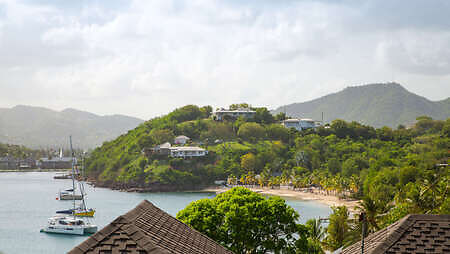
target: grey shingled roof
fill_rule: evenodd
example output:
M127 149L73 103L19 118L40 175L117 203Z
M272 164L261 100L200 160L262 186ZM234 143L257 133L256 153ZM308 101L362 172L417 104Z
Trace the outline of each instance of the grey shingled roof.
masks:
M124 215L120 216L111 223L68 252L69 254L94 253L102 254L111 253L162 254L192 254L196 253L203 254L231 254L233 253L211 239L190 227L158 208L148 201L144 200L135 208Z
M364 254L388 254L401 253L405 254L410 253L450 253L450 215L428 215L408 215L400 220L392 224L386 228L371 234L365 238L365 245ZM361 244L358 242L343 250L341 254L361 254Z

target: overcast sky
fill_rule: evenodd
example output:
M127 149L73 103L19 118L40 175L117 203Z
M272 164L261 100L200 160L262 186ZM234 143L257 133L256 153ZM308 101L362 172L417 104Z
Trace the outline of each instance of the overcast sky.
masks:
M124 114L148 119L187 104L222 106L240 102L273 108L290 103L307 101L347 87L369 83L396 81L409 90L432 100L441 100L450 96L450 1L391 1L348 1L232 0L228 1L200 0L173 1L169 0L102 0L0 0L0 107L10 107L20 104L47 107L58 110L70 107L101 114Z

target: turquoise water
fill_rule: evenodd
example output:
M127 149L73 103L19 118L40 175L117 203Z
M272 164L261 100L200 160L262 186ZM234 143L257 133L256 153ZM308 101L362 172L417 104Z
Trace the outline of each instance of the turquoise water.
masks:
M48 217L52 216L56 210L69 209L72 201L55 201L58 190L67 188L71 186L71 180L53 180L55 173L41 172L29 172L27 173L0 173L0 253L5 254L23 253L46 254L56 254L65 253L86 239L86 236L71 236L41 233L38 231L46 224ZM212 198L216 195L212 193L130 193L110 190L105 188L96 188L86 185L86 189L88 193L88 205L97 210L94 222L101 228L109 223L117 217L129 211L142 201L146 199L175 217L177 212L193 201L204 198ZM290 199L286 202L299 212L301 222L305 222L308 218L324 217L331 213L331 209L325 205L315 202Z

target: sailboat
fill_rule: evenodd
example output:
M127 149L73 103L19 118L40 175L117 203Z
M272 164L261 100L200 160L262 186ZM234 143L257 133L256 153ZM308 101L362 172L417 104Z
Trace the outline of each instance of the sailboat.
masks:
M55 199L60 200L74 200L72 199L78 200L82 200L82 198L83 198L81 194L76 194L76 188L74 184L71 189L61 190L58 193L58 197ZM69 179L73 179L75 176L75 169L73 166L72 173L67 175L66 175ZM63 155L62 149L60 149L59 156L61 159ZM76 164L76 159L74 158L72 158L73 163L71 164ZM78 174L78 169L77 172Z
M79 199L83 201L81 203L78 207L66 210L61 210L56 212L56 213L61 214L68 214L77 216L82 217L93 217L96 211L94 210L96 209L88 208L87 209L86 198L85 200L86 195L84 189L84 185L80 181L79 186L81 193L81 199Z
M75 197L73 195L73 203L72 214L67 216L63 216L57 215L48 219L47 225L41 229L41 232L52 233L65 234L78 235L91 234L96 232L98 228L88 220L84 220L79 218L75 201ZM72 190L75 190L75 178L74 180L75 163L74 154L72 146L72 140L70 136L70 145L72 153ZM84 189L80 188L83 194ZM83 206L85 207L85 202Z
M66 189L68 190L60 191L59 190L59 194L57 198L57 199L62 200L74 200L72 199L78 200L82 200L82 198L83 198L81 194L76 194L74 190L75 189Z

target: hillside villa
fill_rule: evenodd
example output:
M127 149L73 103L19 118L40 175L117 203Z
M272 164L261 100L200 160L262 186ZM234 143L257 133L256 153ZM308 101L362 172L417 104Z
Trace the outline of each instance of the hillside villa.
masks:
M156 146L152 148L145 148L143 149L143 153L147 156L151 155L152 154L165 155L169 155L170 153L171 144L168 142L161 144Z
M194 146L184 146L180 147L171 147L170 150L170 156L173 157L179 157L183 158L190 157L200 157L204 156L208 154L208 151L202 148Z
M307 129L316 128L317 126L316 122L314 120L310 119L287 119L281 122L281 123L284 127L289 128L294 128L299 131L301 131Z
M163 155L171 157L182 158L200 157L205 156L209 153L206 149L201 148L197 146L173 146L168 142L165 143L160 145L158 145L149 149L150 148L143 149L143 153L147 156L149 156L152 154Z
M187 143L188 141L189 143L190 138L186 136L182 135L181 136L177 136L174 140L174 144L183 145Z
M214 120L221 121L225 119L223 118L227 116L232 118L235 119L239 117L250 118L254 117L256 113L257 112L248 108L239 108L235 110L221 108L221 109L215 111L212 115Z

